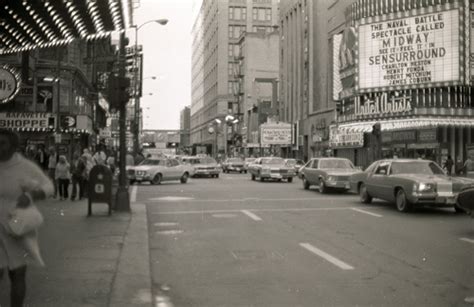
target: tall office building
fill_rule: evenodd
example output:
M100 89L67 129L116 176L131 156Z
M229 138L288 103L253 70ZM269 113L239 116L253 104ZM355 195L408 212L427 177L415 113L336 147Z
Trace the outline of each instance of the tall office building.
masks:
M223 126L225 116L230 114L240 119L242 114L236 114L239 109L237 106L239 82L234 73L238 65L239 45L239 39L243 33L265 30L271 33L278 22L278 0L204 0L192 30L193 41L192 46L192 93L191 116L191 143L195 148L200 146L200 151L204 150L210 154L213 148L223 151L224 147L225 133L222 133L224 127L220 126L215 119L220 119Z

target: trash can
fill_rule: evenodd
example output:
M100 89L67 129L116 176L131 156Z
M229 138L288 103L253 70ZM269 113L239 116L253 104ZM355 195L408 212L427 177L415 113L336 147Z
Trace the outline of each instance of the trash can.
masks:
M112 172L107 166L103 165L96 165L91 169L89 177L88 194L88 216L92 216L92 203L106 203L108 206L108 214L111 215L112 213Z

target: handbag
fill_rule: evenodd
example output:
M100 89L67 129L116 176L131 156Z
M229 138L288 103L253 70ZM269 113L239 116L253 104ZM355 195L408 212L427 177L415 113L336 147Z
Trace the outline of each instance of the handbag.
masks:
M16 207L11 211L10 216L7 223L7 230L11 235L16 236L22 236L30 232L39 228L43 224L44 220L43 216L38 209L34 204L30 204L27 208L20 208Z

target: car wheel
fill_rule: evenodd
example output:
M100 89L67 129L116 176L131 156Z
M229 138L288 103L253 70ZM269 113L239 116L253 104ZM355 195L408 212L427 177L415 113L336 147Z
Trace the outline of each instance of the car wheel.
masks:
M319 182L319 191L322 195L323 194L327 192L327 187L326 187L323 179L320 179Z
M367 187L364 185L366 184L361 184L359 189L359 193L360 199L362 203L367 204L371 203L373 198L370 195L367 190Z
M293 177L291 177L287 179L288 183L292 183L293 181Z
M262 177L260 173L259 172L258 176L261 182L264 182L265 179Z
M129 183L131 185L133 185L135 182L135 180L130 180Z
M219 174L217 174L216 173L215 178L219 178Z
M255 179L255 175L252 174L251 176L251 180L254 181Z
M184 173L180 179L180 182L184 184L187 183L189 175L187 174L189 173Z
M455 204L454 207L455 212L459 214L462 214L467 212L457 204Z
M411 210L412 209L412 205L411 204L408 200L406 196L405 192L403 189L399 189L396 194L396 206L398 211L403 212L407 212Z
M245 171L244 171L246 175L248 172L246 169Z
M156 174L152 181L150 182L154 185L158 185L161 184L162 179L162 175L160 174Z
M307 190L310 188L310 184L309 183L306 179L305 177L301 178L303 179L303 187L306 191Z

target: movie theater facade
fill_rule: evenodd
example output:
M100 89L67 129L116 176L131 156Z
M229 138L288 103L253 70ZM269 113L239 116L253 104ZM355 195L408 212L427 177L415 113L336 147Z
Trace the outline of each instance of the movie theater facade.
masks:
M367 165L377 157L374 151L375 139L372 135L373 124L380 123L381 130L381 157L391 157L428 158L441 163L450 155L455 159L465 160L469 154L474 157L474 102L472 84L474 76L474 25L474 6L463 0L443 1L439 0L417 1L367 1L355 1L346 13L347 25L343 32L333 37L334 62L333 67L333 96L340 106L335 125L330 128L330 146L336 156L346 157L361 165Z

